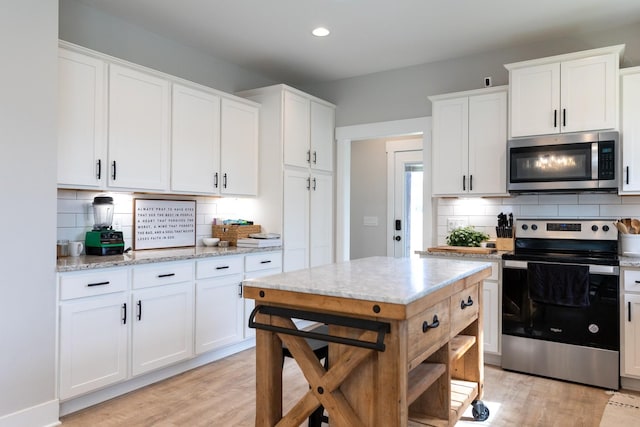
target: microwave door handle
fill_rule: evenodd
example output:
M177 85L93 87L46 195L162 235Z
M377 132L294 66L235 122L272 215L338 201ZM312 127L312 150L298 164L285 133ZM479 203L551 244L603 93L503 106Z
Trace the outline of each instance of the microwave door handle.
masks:
M598 169L599 161L598 162L599 149L598 144L599 143L595 142L591 144L591 179L594 180L598 180Z

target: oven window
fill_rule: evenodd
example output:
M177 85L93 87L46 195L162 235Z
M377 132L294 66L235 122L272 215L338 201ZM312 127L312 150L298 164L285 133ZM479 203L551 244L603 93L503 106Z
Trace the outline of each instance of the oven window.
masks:
M511 182L575 181L590 180L592 175L591 166L591 144L567 144L561 145L534 147L511 148L510 161Z

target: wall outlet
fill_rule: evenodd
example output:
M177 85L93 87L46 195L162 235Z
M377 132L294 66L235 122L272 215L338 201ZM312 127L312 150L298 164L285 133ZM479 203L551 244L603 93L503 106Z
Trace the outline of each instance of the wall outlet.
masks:
M447 231L452 231L457 228L464 227L468 225L467 221L465 219L455 218L447 218Z

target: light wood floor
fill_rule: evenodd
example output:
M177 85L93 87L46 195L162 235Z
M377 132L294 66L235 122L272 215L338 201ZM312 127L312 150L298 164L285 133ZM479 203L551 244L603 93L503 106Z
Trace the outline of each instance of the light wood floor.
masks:
M218 426L222 427L253 426L255 411L255 351L251 349L196 369L64 417L61 419L63 427L155 426L165 427L181 426ZM487 366L485 370L485 392L483 400L490 407L499 404L485 423L494 427L534 426L541 427L598 427L603 412L609 397L603 389L579 385L504 371L497 367ZM284 401L285 412L307 389L307 385L294 361L287 359L284 371L285 396Z

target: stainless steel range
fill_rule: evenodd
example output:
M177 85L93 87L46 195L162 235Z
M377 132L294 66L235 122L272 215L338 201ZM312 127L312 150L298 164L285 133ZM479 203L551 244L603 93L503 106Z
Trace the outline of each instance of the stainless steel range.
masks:
M503 255L502 330L502 368L612 389L619 389L619 271L617 230L611 220L557 219L517 219L515 226L515 252Z

